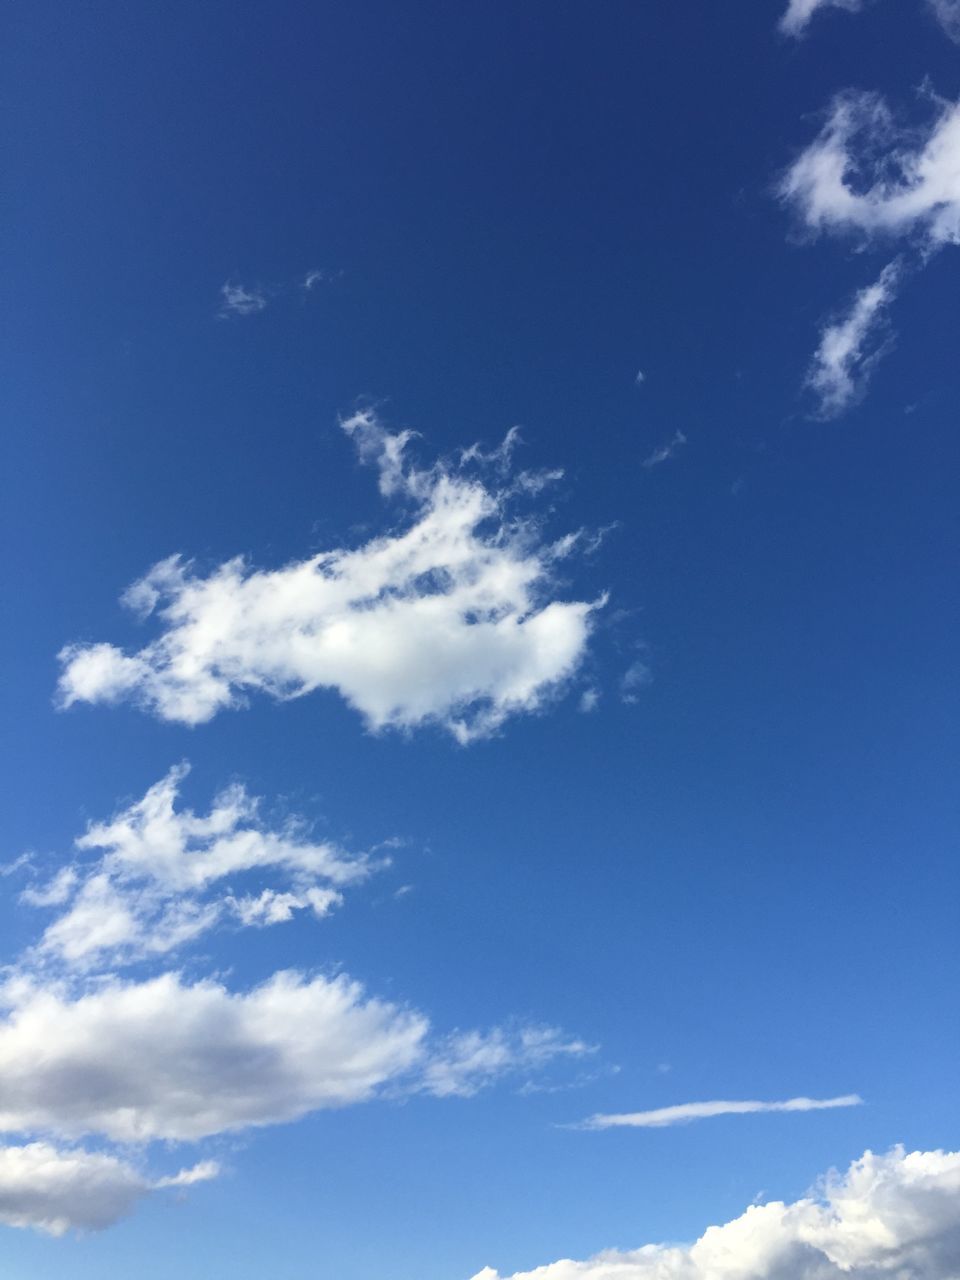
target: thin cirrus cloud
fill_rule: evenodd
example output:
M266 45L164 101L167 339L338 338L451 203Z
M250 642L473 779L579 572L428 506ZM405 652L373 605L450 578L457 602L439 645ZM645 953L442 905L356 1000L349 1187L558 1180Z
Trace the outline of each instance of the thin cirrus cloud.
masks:
M90 1231L105 1229L129 1214L144 1197L161 1189L183 1187L217 1177L220 1168L214 1161L205 1161L167 1177L150 1180L137 1167L111 1154L74 1148L59 1148L45 1141L19 1145L0 1146L0 1222L8 1226L34 1229L57 1237L69 1230Z
M677 430L671 439L651 452L641 463L644 468L649 469L662 464L674 456L687 442L687 438L682 431Z
M884 268L877 280L857 293L848 312L824 327L807 375L806 384L818 400L818 417L829 418L837 416L861 399L876 366L890 348L892 341L885 318L887 309L895 296L902 272L900 262L893 262Z
M207 815L177 806L179 791L190 767L184 763L173 768L141 797L104 822L92 823L75 844L79 859L60 868L49 882L26 889L20 900L39 909L61 908L34 949L34 959L54 959L76 970L108 963L113 966L173 951L220 923L261 927L288 921L296 911L308 911L321 919L342 902L343 889L361 882L385 863L367 856L352 856L332 843L309 840L304 823L291 818L277 831L261 820L258 802L238 783L217 795ZM244 892L240 886L256 876L256 890ZM261 887L265 872L277 877L273 885Z
M900 1146L884 1154L867 1152L842 1174L831 1170L810 1194L789 1204L779 1201L752 1205L739 1217L722 1225L711 1226L691 1245L650 1244L630 1252L609 1251L586 1261L563 1260L508 1277L487 1266L472 1280L747 1280L758 1276L774 1280L877 1280L882 1276L918 1280L950 1280L960 1274L960 1217L956 1211L960 1194L960 1152L928 1151L905 1152Z
M786 1112L806 1112L858 1106L862 1104L862 1099L856 1093L825 1099L797 1097L782 1101L765 1102L752 1100L730 1101L719 1100L687 1103L633 1113L611 1114L597 1114L587 1119L579 1127L590 1130L601 1130L613 1128L662 1128L720 1116Z
M330 978L283 971L248 992L233 992L214 980L191 982L172 972L137 983L108 978L79 996L24 975L10 981L4 994L8 1012L0 1022L0 1132L45 1133L72 1141L92 1134L123 1145L155 1140L196 1141L219 1134L292 1121L310 1112L345 1107L388 1094L426 1093L438 1097L469 1096L511 1073L538 1072L559 1058L576 1060L594 1049L551 1028L525 1026L444 1037L431 1036L428 1019L416 1010L367 996L360 984L342 975Z
M779 26L781 31L788 35L798 37L804 34L809 23L817 12L830 8L837 8L850 12L856 12L862 8L863 0L789 0L788 6L780 20Z
M271 571L253 568L238 556L203 576L177 555L160 562L124 593L123 602L142 618L159 617L162 634L133 654L109 643L73 644L61 651L60 704L131 702L165 720L198 725L258 691L285 700L323 688L335 689L373 731L439 725L462 743L493 733L512 715L536 711L574 676L586 651L594 613L600 602L557 599L556 566L583 542L576 532L549 544L542 540L537 519L516 514L513 500L534 497L559 473L509 472L513 433L498 452L464 451L457 462L420 469L406 459L412 432L390 433L371 410L359 412L341 424L363 460L377 468L381 495L405 500L413 511L402 532L376 538L358 548L331 550Z
M265 293L259 289L246 287L239 282L227 281L220 289L221 302L219 314L223 317L245 317L263 311L268 305Z

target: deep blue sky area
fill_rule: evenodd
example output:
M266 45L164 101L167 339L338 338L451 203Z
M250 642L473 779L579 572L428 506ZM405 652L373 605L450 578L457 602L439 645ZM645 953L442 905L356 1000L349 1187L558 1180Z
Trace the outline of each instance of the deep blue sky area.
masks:
M917 2L881 0L858 15L827 11L803 41L783 37L778 3L370 3L9 3L3 13L2 415L4 819L0 862L31 852L48 869L70 858L72 840L189 758L183 801L204 812L221 787L240 778L272 814L296 813L354 850L398 836L392 864L328 918L220 935L162 966L248 988L279 968L348 972L376 995L424 1011L439 1032L522 1020L559 1026L599 1048L558 1087L507 1080L471 1098L389 1097L207 1142L227 1171L179 1198L153 1197L108 1233L59 1238L4 1229L0 1268L7 1280L200 1277L465 1280L488 1264L508 1274L559 1258L693 1237L763 1195L788 1199L867 1149L956 1147L958 639L958 249L950 244L906 280L891 317L897 337L860 402L839 418L818 419L802 382L821 328L893 255L889 244L806 235L775 189L840 89L878 90L911 121L929 118L924 86L952 102L960 93L960 53ZM531 504L546 535L604 530L599 546L562 564L559 598L592 600L607 592L577 683L469 747L434 726L375 733L330 689L284 703L262 696L190 729L126 705L55 708L59 649L72 641L140 646L159 630L121 609L122 589L175 551L206 572L237 554L266 569L403 526L337 425L358 404L374 404L390 429L413 428L424 463L521 427L520 465L565 473ZM712 1098L830 1097L855 1092L865 1105L808 1114L729 1116L680 1127L589 1132L567 1127L596 1112L629 1112ZM17 902L25 880L0 878L0 961L11 964L37 937L38 915ZM226 282L263 294L256 314L220 315ZM639 661L650 678L623 698L623 676ZM686 440L661 465L642 465L680 432Z

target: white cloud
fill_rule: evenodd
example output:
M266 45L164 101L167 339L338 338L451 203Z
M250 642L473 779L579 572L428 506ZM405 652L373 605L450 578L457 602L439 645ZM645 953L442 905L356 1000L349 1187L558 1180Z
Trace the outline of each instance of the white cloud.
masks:
M72 1228L80 1230L98 1230L109 1226L128 1214L145 1195L162 1188L188 1186L217 1176L219 1169L214 1162L206 1161L180 1173L151 1182L138 1169L110 1154L89 1152L81 1149L59 1149L43 1141L21 1146L0 1146L0 1222L12 1227L31 1228L58 1236Z
M960 43L960 0L928 0L929 6L947 35L956 42Z
M781 31L791 36L799 36L804 33L808 24L816 12L828 8L838 8L855 13L861 9L863 0L789 0L788 7L779 24Z
M164 627L161 636L131 655L110 644L78 644L62 651L61 704L131 700L164 719L197 725L258 690L284 700L322 688L336 689L373 730L439 724L464 743L494 731L511 715L535 710L573 675L584 656L596 603L556 600L556 563L578 544L578 534L545 544L535 518L509 514L510 499L536 493L550 477L524 472L491 488L481 476L505 465L502 449L495 456L467 450L459 463L421 470L406 461L411 432L391 434L369 410L342 423L364 460L378 467L381 493L405 498L415 509L405 529L352 550L338 548L274 570L257 570L236 557L203 577L177 555L159 563L125 593L124 602L141 616L158 615Z
M344 976L308 978L286 970L248 992L235 993L213 980L190 983L174 972L137 983L107 977L81 995L24 976L11 979L4 991L7 1013L0 1023L0 1133L52 1133L71 1140L95 1133L120 1144L154 1140L193 1141L221 1133L294 1120L310 1112L361 1103L377 1096L470 1096L507 1075L543 1071L558 1059L577 1059L595 1050L551 1027L521 1026L432 1038L427 1018L418 1011L366 996L361 985Z
M308 839L302 823L289 820L281 830L270 830L259 817L258 801L237 784L219 794L206 816L177 806L178 791L190 767L182 763L107 822L92 823L75 844L81 856L96 852L97 860L61 868L47 885L26 890L21 899L37 907L65 906L65 910L46 929L33 957L53 956L76 968L121 963L171 951L228 917L244 925L262 926L289 920L294 911L309 909L320 919L341 901L341 889L365 879L375 867L367 857L352 857L335 845ZM260 878L268 871L284 878L281 889L270 886L238 896L233 890L252 876Z
M220 316L247 316L261 311L267 307L267 300L262 291L255 289L247 289L241 284L227 281L220 289L221 301Z
M650 685L654 679L649 665L641 660L635 660L627 669L620 681L620 690L621 700L628 705L634 705L639 702L641 690Z
M856 232L866 236L915 236L927 251L960 240L960 104L941 104L937 117L925 132L913 131L897 126L883 99L872 93L849 92L835 98L827 121L817 138L800 154L779 186L782 197L796 207L807 227L813 231Z
M55 988L21 982L8 994L13 1006L0 1025L0 1131L24 1133L51 1132L71 1139L95 1132L120 1143L153 1139L194 1140L222 1132L292 1120L313 1110L343 1106L369 1099L382 1085L407 1073L425 1058L426 1018L397 1006L365 997L360 985L343 977L307 979L293 972L280 972L250 992L235 994L213 980L190 984L170 973L141 983L109 982L75 999Z
M842 318L824 327L805 384L817 395L821 417L835 417L860 398L876 365L889 348L890 342L884 336L884 313L896 292L901 272L899 262L887 265L876 281L858 292L848 313Z
M677 430L672 438L667 442L653 451L648 457L643 460L642 465L648 469L661 464L674 456L681 447L687 443L687 438L682 431Z
M859 1095L852 1094L826 1099L814 1099L806 1097L797 1097L783 1101L768 1102L756 1101L714 1101L687 1103L634 1113L612 1114L596 1114L579 1127L596 1130L621 1127L660 1128L687 1123L695 1120L720 1116L778 1112L802 1112L849 1107L863 1104Z
M648 1245L631 1252L607 1252L583 1263L565 1260L512 1276L509 1280L759 1280L881 1280L952 1280L960 1274L960 1154L936 1151L906 1153L899 1147L882 1156L867 1152L842 1175L830 1173L813 1194L792 1203L774 1202L749 1207L742 1216L721 1226L712 1226L691 1246ZM488 1266L473 1280L501 1280L500 1274Z

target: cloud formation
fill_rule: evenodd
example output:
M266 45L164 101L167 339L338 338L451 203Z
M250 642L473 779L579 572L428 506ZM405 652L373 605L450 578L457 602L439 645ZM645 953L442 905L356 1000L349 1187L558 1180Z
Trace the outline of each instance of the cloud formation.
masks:
M960 43L960 0L928 0L928 4L944 31L952 41Z
M643 460L642 465L648 469L661 464L675 455L679 449L687 443L687 438L682 431L677 430L672 438L663 445L654 450L650 455Z
M788 8L782 17L779 24L780 30L786 34L796 37L802 36L815 13L826 8L839 8L851 12L856 12L862 8L863 0L789 0Z
M291 820L280 830L271 830L259 818L258 803L239 783L220 793L205 817L177 806L177 796L190 766L182 763L108 822L92 823L74 845L81 856L96 852L96 859L63 866L47 884L25 890L21 900L38 908L64 907L45 931L34 953L37 958L53 957L73 968L120 964L172 951L224 920L247 926L264 926L289 920L296 910L309 910L320 919L342 901L342 889L365 879L376 866L368 857L352 857L333 844L308 840L303 823ZM261 886L266 872L279 878L279 885Z
M123 602L140 617L157 616L164 627L159 637L134 654L107 643L70 645L61 652L60 703L130 701L166 720L197 725L226 708L239 706L253 690L286 700L323 688L335 689L374 731L439 724L463 744L495 731L513 714L535 711L575 673L585 652L596 603L556 599L556 566L580 542L576 533L547 544L535 518L510 514L512 501L536 494L558 473L509 472L513 433L494 454L467 449L457 462L420 470L406 459L412 432L387 432L372 411L361 412L341 424L363 460L377 468L382 495L404 499L414 510L405 529L353 549L335 549L274 570L253 569L239 556L204 576L176 555L159 563L124 593Z
M194 1141L217 1134L295 1120L309 1112L358 1104L385 1092L467 1097L511 1072L540 1071L555 1058L579 1058L593 1049L550 1028L521 1026L433 1039L426 1016L414 1010L367 996L360 984L342 975L331 978L282 971L250 991L235 993L213 979L191 983L172 972L139 983L107 978L80 996L29 978L11 979L4 993L8 1011L0 1023L0 1132L51 1133L71 1140L95 1133L119 1144L153 1140Z
M900 1146L881 1156L868 1151L842 1175L830 1173L813 1193L792 1203L774 1202L749 1207L742 1216L721 1226L712 1226L691 1246L648 1245L631 1252L607 1252L583 1263L565 1260L514 1275L509 1280L757 1280L879 1280L883 1277L917 1280L953 1280L960 1272L960 1152L931 1151L906 1153ZM508 1280L489 1266L472 1280Z
M0 1146L0 1222L9 1226L35 1229L58 1237L71 1228L88 1231L104 1229L129 1214L144 1196L158 1189L185 1186L216 1177L220 1169L209 1160L170 1177L150 1181L138 1169L112 1155L77 1149L59 1149L43 1141L19 1146Z
M263 292L257 289L247 289L241 283L227 281L221 288L221 305L219 314L223 317L237 316L242 317L257 313L265 309L267 305L267 299Z
M807 228L814 232L856 233L865 237L911 236L925 252L960 242L960 103L941 103L937 116L925 131L911 130L897 124L880 95L850 91L835 98L827 120L817 138L801 153L780 183L780 195L796 209Z
M837 416L860 399L877 364L891 346L884 322L886 310L895 295L901 275L900 263L894 262L885 267L877 280L857 293L847 314L824 327L806 379L806 385L818 398L820 416L826 418Z
M805 1112L862 1105L862 1100L858 1095L850 1094L827 1099L814 1099L806 1097L797 1097L783 1101L767 1102L749 1100L743 1101L713 1101L686 1103L641 1112L617 1114L595 1114L579 1127L594 1130L622 1127L661 1128L717 1116L780 1112Z

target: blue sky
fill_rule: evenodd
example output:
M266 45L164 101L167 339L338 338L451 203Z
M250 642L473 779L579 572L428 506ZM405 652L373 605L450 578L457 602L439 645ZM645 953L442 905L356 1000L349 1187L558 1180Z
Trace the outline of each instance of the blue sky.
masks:
M764 1201L798 1201L821 1173L891 1149L847 1177L851 1196L908 1178L894 1144L922 1153L931 1197L958 1191L960 1120L956 1102L957 432L956 296L960 275L960 15L948 0L783 4L224 4L10 4L6 9L3 409L5 820L3 836L0 1209L5 1277L336 1275L341 1280L485 1280L661 1241L689 1242ZM709 1101L850 1100L857 1105L604 1127L583 1122ZM938 1247L898 1261L924 1280L944 1280L955 1260ZM167 779L154 826L136 805ZM588 1262L544 1280L607 1275ZM627 1257L623 1280L653 1276ZM942 1245L942 1212L923 1228Z

